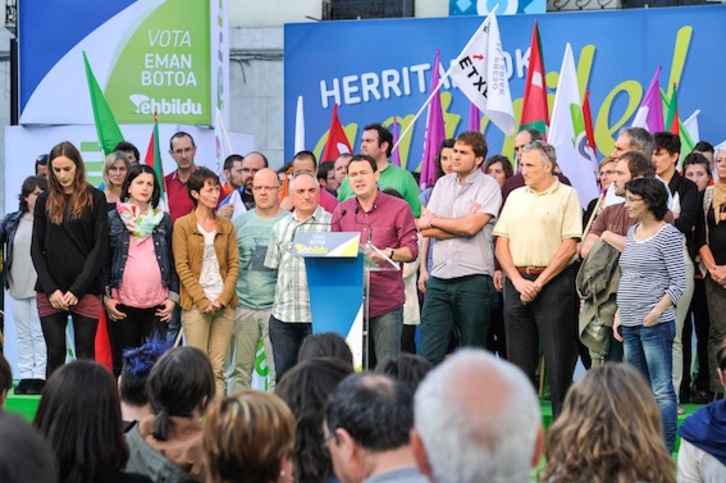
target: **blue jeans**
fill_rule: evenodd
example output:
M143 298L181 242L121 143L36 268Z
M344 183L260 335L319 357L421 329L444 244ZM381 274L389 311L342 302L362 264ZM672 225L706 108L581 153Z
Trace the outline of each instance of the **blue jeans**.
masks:
M276 372L276 383L280 381L284 373L296 365L299 351L303 341L308 335L312 334L312 323L294 323L282 322L271 315L269 321L269 336L273 351L273 355Z
M384 358L388 356L393 357L400 354L401 342L401 337L403 326L403 307L391 311L375 317L370 318L369 331L369 351L372 356L369 362L375 361L379 362ZM371 364L370 369L374 369Z
M657 403L661 411L665 441L668 451L672 453L674 449L677 423L677 400L672 381L672 350L675 333L675 320L648 327L642 326L622 327L624 354L626 362L632 365L642 373L649 382Z

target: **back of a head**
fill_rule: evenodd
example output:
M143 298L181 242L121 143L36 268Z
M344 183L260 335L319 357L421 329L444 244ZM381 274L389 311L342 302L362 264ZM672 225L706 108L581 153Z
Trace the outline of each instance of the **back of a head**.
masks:
M58 474L51 450L48 445L38 433L27 423L17 416L0 413L0 481L4 483L22 483L35 482L50 483L58 481Z
M509 363L481 350L462 349L428 374L415 394L415 429L424 447L432 475L432 481L438 483L516 482L528 481L531 465L537 454L537 446L541 425L539 402L532 384L521 370Z
M285 373L275 389L275 394L285 402L295 416L296 422L296 438L295 449L296 471L299 481L322 481L333 475L332 466L329 455L323 450L323 409L330 393L353 371L352 365L339 359L329 358L318 358L301 362Z
M548 433L549 441L546 454L547 464L542 473L540 481L586 481L596 483L605 483L616 481L674 482L673 473L674 463L665 446L662 434L660 411L644 377L632 367L622 363L608 363L601 367L591 369L569 389L563 405L563 411Z
M109 480L124 467L128 458L128 450L123 438L120 405L115 379L107 369L92 361L79 360L68 363L54 372L45 385L33 424L45 437L55 454L61 481L86 483Z
M233 395L222 398L212 405L206 417L203 440L203 445L209 469L210 479L213 483L231 482L258 483L265 483L278 480L281 475L281 463L284 458L292 459L295 439L295 421L291 412L281 399L273 395L247 389Z
M166 352L154 365L148 377L147 384L147 390L155 417L153 435L157 440L166 440L170 422L170 417L192 417L196 409L204 409L205 405L214 397L215 390L214 377L209 359L201 350L191 347L177 347Z
M387 356L377 363L374 373L387 375L397 380L407 386L413 395L415 393L420 383L433 368L433 365L426 359L419 355L406 353L402 353L396 356Z
M122 401L130 405L140 407L145 405L150 401L146 389L146 382L152 368L157 361L171 346L170 342L157 336L149 339L143 344L138 347L125 350L123 354L123 362L119 387L120 387L120 397Z
M298 362L302 362L308 360L316 358L336 358L353 366L353 355L346 341L340 335L330 332L314 334L306 336L300 347L298 355Z
M621 135L625 134L625 135L629 136L631 149L642 152L649 160L652 156L655 148L655 143L652 135L646 129L639 127L622 128L619 133Z
M370 373L357 373L349 376L332 392L325 407L325 423L331 435L335 435L339 429L345 430L356 443L370 452L382 452L394 450L409 444L409 434L413 424L413 415L412 394L408 387L386 375Z

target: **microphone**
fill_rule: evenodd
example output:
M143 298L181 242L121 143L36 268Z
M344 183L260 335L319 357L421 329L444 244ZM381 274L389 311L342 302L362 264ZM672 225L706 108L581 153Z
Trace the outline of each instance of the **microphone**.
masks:
M363 225L367 227L368 229L368 233L367 240L366 244L369 245L372 243L372 227L369 223L362 221L358 220L358 215L361 211L360 207L356 207L355 212L354 222L357 224Z
M331 227L336 224L338 224L347 214L347 209L343 209L340 214L337 220L333 221L330 222Z

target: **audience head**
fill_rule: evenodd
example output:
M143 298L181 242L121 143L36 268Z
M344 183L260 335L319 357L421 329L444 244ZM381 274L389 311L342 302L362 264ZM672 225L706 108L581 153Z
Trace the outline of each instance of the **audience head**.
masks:
M34 421L34 425L46 439L55 454L61 482L74 482L91 483L101 481L113 481L117 473L125 467L128 457L128 449L123 437L120 404L115 380L109 370L94 362L81 360L68 363L56 370L46 383Z
M291 178L288 187L295 210L298 216L311 216L319 205L320 195L320 189L314 174L306 171L300 171Z
M300 347L298 355L298 362L302 362L314 358L334 358L339 359L349 364L353 367L353 356L347 342L340 335L330 332L325 333L313 334L306 336Z
M340 359L328 358L317 358L301 362L285 373L275 390L275 394L284 400L296 418L295 459L295 471L298 481L327 481L333 474L330 456L324 451L323 424L323 410L329 395L345 377L354 372L351 364Z
M643 177L655 177L655 166L650 158L637 151L628 151L621 154L617 159L613 181L615 186L614 191L617 196L625 196L625 184L632 179Z
M637 151L645 155L647 159L651 159L655 147L655 143L653 137L646 129L639 127L632 127L628 128L622 128L619 133L612 156L619 157L624 153L628 151Z
M22 213L32 213L34 210L35 202L41 193L47 190L47 179L42 176L30 176L24 180L21 188L21 192L18 197L19 199L19 211Z
M484 351L463 348L432 371L420 385L415 395L415 425L412 435L412 445L421 472L429 476L433 483L475 483L487 481L529 481L529 470L540 461L542 440L542 431L539 401L532 384L519 368Z
M660 411L647 381L637 370L625 364L608 363L601 367L592 368L570 388L565 399L562 413L550 429L546 454L547 464L541 476L541 481L586 481L595 483L644 481L653 482L675 482L673 475L674 463L665 446L663 438Z
M49 156L49 162L50 166L49 175L49 190L60 193L80 193L86 188L85 170L85 166L79 150L71 142L65 141L58 144L51 149Z
M0 409L4 406L6 399L8 393L12 387L13 380L12 373L11 369L8 362L5 358L1 352L0 354Z
M211 189L216 191L217 201L220 193L220 181L218 175L208 168L204 167L200 167L191 173L187 182L187 188L189 196L192 200L196 209L202 196L202 192Z
M26 422L18 416L0 413L0 480L4 483L24 483L35 482L50 483L58 481L58 472L51 450L40 434Z
M433 365L426 359L419 355L406 353L402 353L396 356L388 356L377 363L374 373L387 375L407 386L413 395L420 384L431 370L433 369Z
M339 185L342 184L343 180L347 174L347 170L349 162L353 155L350 153L344 153L339 155L334 164L335 168L335 174L336 180Z
M130 166L130 164L124 152L118 151L114 151L107 156L106 156L102 173L103 180L107 188L115 186L119 187L123 184Z
M499 183L500 187L504 185L504 181L514 175L512 165L507 157L499 154L497 154L487 159L484 164L484 169L485 173L491 176Z
M147 380L153 366L164 353L171 348L171 342L157 336L149 339L141 346L125 350L123 354L123 363L118 385L121 401L131 406L140 407L149 404L149 398L146 387Z
M190 171L195 168L195 159L197 148L193 138L188 132L178 131L170 139L170 148L169 153L176 163L179 170L183 172Z
M516 159L521 159L521 150L528 144L534 141L543 141L544 137L542 133L536 129L530 128L525 128L520 131L515 138L515 144L514 151Z
M202 414L215 394L215 385L213 372L210 362L205 353L194 347L179 347L171 349L161 356L152 369L147 379L147 391L155 416L153 428L153 437L158 440L167 440L169 428L172 424L170 417L180 417L193 418Z
M131 165L139 163L141 159L139 151L134 144L126 141L121 141L114 147L113 151L120 151L124 153L128 161Z
M676 171L676 166L680 157L681 144L679 135L668 132L658 132L653 135L655 146L652 158L656 170L656 174L669 180L671 175Z
M712 177L711 167L711 163L704 155L694 151L685 157L683 165L684 176L688 179L692 181L697 185L699 192L704 191Z
M35 166L35 176L41 176L47 179L49 169L48 164L49 158L48 154L41 154L36 158L34 168Z
M346 483L359 483L371 475L367 473L373 465L378 455L408 446L410 431L413 425L413 395L407 386L385 375L369 373L360 373L348 376L331 394L325 407L325 442L330 452L336 474L340 480Z
M128 173L122 185L120 199L125 202L130 196L130 190L135 180L144 173L146 180L140 178L138 183L146 183L150 180L153 184L153 187L151 197L148 202L153 208L158 208L161 196L161 190L159 181L157 178L154 168L145 164L136 164L130 166Z
M455 138L450 138L442 141L437 157L437 179L445 175L453 173L453 149L455 142Z
M206 418L203 436L203 444L211 483L267 483L284 481L289 483L293 481L292 461L295 444L295 423L294 416L282 400L276 396L247 389L233 395L219 399L212 404Z
M243 156L238 154L230 154L225 160L223 166L223 173L229 185L233 190L245 185L246 176L243 170Z
M611 156L607 156L603 158L599 164L599 176L600 182L602 189L606 191L613 182L614 178L617 161L615 157Z
M625 184L626 196L625 206L632 218L636 218L642 220L644 215L643 208L654 215L658 222L663 219L668 210L668 192L666 187L663 182L655 178L635 178Z
M334 161L326 161L321 163L318 171L317 176L321 189L325 189L331 192L335 192L338 188L338 184L336 180L335 175Z
M303 171L315 174L317 173L317 159L313 152L308 150L304 150L295 154L292 161L293 170L293 174L298 173Z
M377 162L391 157L393 145L393 137L390 131L379 123L364 126L360 149L361 154L371 155Z
M713 145L707 141L699 141L694 147L692 152L695 152L703 155L709 162L713 167L714 157L714 152L715 150Z

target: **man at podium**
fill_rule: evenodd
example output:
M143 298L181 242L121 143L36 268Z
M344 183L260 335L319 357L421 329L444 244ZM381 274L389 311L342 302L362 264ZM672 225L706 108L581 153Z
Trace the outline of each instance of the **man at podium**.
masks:
M355 155L348 164L348 180L355 196L338 205L332 216L331 232L361 232L361 245L368 246L372 259L383 259L379 252L394 262L401 263L414 261L418 255L417 231L411 207L404 200L382 192L377 185L379 177L376 161L370 155ZM398 271L371 271L368 295L369 311L369 366L373 366L376 360L399 354L403 319L403 307L405 300L402 272Z

